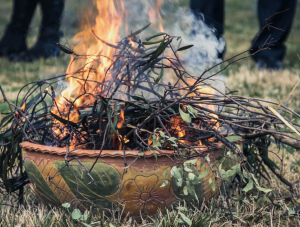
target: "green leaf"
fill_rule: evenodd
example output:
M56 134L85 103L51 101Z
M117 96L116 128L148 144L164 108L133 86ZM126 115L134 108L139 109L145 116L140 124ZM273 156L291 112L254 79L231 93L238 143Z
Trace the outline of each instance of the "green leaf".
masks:
M197 193L196 195L195 187L188 181L186 182L189 194L190 194L195 198L196 198L197 201L199 201L198 198Z
M271 192L272 190L273 189L268 189L258 186L255 187L260 191L264 192L265 193Z
M69 203L64 203L63 202L62 207L69 208L70 208L71 204Z
M189 181L194 185L196 185L200 183L199 179L197 178L199 177L195 177L192 181ZM196 176L196 175L195 174L195 176Z
M146 42L142 42L144 46L145 45L150 45L160 43L164 41L166 39L161 39L159 40Z
M177 50L180 48L182 40L182 38L180 38L179 45L178 43ZM177 40L178 42L178 39Z
M223 169L221 169L220 172L222 179L226 181L228 183L232 182L231 181L227 175L226 171Z
M256 185L260 185L259 184L253 173L250 173L252 177L252 178L254 181Z
M186 216L182 213L180 212L178 212L178 213L185 222L190 226L192 225L192 221Z
M154 86L161 80L164 74L164 69L163 66L159 75L154 82L153 85Z
M189 114L182 111L180 107L180 104L179 106L179 110L181 118L185 121L189 123L191 123L191 118Z
M140 152L139 154L138 152L138 156L144 156L144 153Z
M236 174L236 170L235 169L231 169L226 172L227 177L234 176Z
M172 146L177 147L178 145L176 143L177 139L174 137L168 137L168 139L167 140L171 142L172 142Z
M74 220L76 220L80 218L81 216L81 211L78 209L74 209L71 215Z
M158 32L160 33L157 33L146 38L147 41L151 40L153 38L163 35L167 34L163 32Z
M25 112L27 112L33 105L37 103L37 102L41 97L42 96L40 92L37 96L36 96L31 100L29 102L25 104Z
M178 187L181 187L183 182L183 179L182 178L178 178L177 180L176 178L176 183Z
M176 207L176 209L178 209L180 211L186 211L187 213L188 209L185 207Z
M195 174L191 173L188 173L188 177L192 182L195 178Z
M185 223L182 219L178 218L177 221L178 223L183 224Z
M188 49L194 46L195 45L186 45L188 46L184 46L178 49L177 51L180 51Z
M99 114L101 109L102 103L103 102L99 102L97 105L96 111L98 115Z
M205 171L200 174L199 173L198 179L200 180L204 178L208 175L209 171L209 169L206 169Z
M197 159L193 159L189 160L185 162L184 161L184 165L191 164L193 165L194 164L199 160Z
M250 179L250 177L251 175L244 170L246 169L243 169L243 176L248 179Z
M171 170L170 172L172 176L176 178L176 179L181 178L181 175L176 165L174 165Z
M292 209L288 211L288 215L291 216L291 215L295 215L297 213Z
M166 136L164 132L162 131L158 131L161 137L166 138Z
M153 134L152 138L148 138L153 142L153 147L154 147L159 150L160 148L161 150L161 146L162 146L160 142L157 141L157 138L155 134Z
M240 141L243 140L243 137L239 136L229 136L225 138L228 140L228 141L233 143L234 142Z
M164 186L168 185L169 181L164 179L162 179L163 183L160 187L166 187Z
M194 109L189 105L187 105L187 109L190 114L194 117L197 117L197 113L198 114L196 110Z
M215 189L215 184L213 180L211 179L213 178L209 178L209 183L213 191L215 191L216 187Z
M176 112L170 107L169 106L168 111L170 111L172 113L176 114Z
M0 128L4 128L7 124L13 120L15 118L11 115L13 114L9 114L7 115L2 119L0 124Z
M173 38L171 38L166 42L162 42L155 51L151 53L144 56L142 57L144 58L149 56L152 55L152 57L146 62L150 62L155 59L164 52L165 48L172 42Z
M181 153L183 157L184 156L185 156L188 150L186 147Z
M151 149L150 150L153 154L156 160L157 163L157 156L156 152Z
M261 153L261 157L266 164L275 168L279 170L280 170L280 169L275 162L271 160L268 156L268 153L266 152L262 154Z
M170 173L168 172L164 172L164 178L166 178L166 176Z
M186 166L184 166L184 170L187 172L191 172L194 171Z
M252 188L253 190L253 181L251 180L249 180L248 184L247 184L243 190L243 191L247 192L251 190Z
M259 198L256 204L258 206L259 206L265 202L270 202L270 201L269 199L266 195L265 193L264 197Z
M243 223L247 224L247 222L246 222L241 218L234 214L233 215L234 217L238 219Z
M3 176L3 181L6 191L9 191L9 187L8 176L8 156L6 156L3 162L3 168L2 166L3 170L2 168L3 174L2 172Z
M235 198L234 196L233 199L233 200L237 202L243 200L244 196L242 195L236 194Z
M61 51L67 54L73 54L73 51L71 50L67 47L58 43L56 43L56 44Z
M146 99L142 97L137 96L133 96L132 94L131 98L137 101L142 101L147 104L148 103Z
M146 29L152 24L150 22L149 24L138 30L130 34L128 37L132 37L137 35L144 31Z
M184 195L188 195L188 187L185 185L183 189L183 191Z
M82 216L81 216L80 220L85 221L88 219L89 214L87 210L86 210Z

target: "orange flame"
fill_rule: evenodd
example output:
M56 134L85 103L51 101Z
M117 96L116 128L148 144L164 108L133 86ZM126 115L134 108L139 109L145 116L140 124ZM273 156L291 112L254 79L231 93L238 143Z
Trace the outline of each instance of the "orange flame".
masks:
M75 51L83 55L89 56L82 66L82 61L75 62L71 59L68 72L70 75L68 78L68 87L62 92L60 97L57 101L59 108L63 108L66 102L66 99L72 102L76 97L84 92L84 91L96 94L101 91L101 86L96 86L100 83L95 83L97 82L103 83L110 78L106 78L106 72L112 63L114 48L111 47L103 43L101 40L108 41L109 43L116 44L120 39L119 34L119 30L122 25L122 20L124 13L124 9L122 1L100 0L102 1L95 1L99 13L98 14L95 20L95 25L92 29L100 40L94 38L90 29L88 29L77 34L73 39L84 39L75 47ZM86 102L94 101L93 97L91 95L83 97L76 103L81 105ZM82 67L82 71L78 74L72 74L72 69L76 70Z

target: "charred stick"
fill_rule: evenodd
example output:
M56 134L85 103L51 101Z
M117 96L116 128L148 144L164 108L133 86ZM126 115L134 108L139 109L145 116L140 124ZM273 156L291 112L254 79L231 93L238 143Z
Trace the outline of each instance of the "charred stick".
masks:
M268 163L263 160L264 164L276 175L281 182L288 186L289 186L292 191L295 189L296 185L291 183L287 180L280 174L277 172L275 168Z

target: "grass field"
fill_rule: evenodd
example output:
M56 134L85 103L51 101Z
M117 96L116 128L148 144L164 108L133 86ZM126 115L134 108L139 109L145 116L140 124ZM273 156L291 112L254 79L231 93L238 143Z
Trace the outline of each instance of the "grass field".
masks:
M227 86L233 90L238 90L240 95L255 97L259 97L279 102L289 93L300 78L300 61L297 56L297 52L300 52L300 5L297 5L296 16L291 33L286 43L287 47L287 55L283 62L284 70L278 72L256 71L255 64L251 59L246 59L236 63L224 71L226 78ZM0 83L9 99L14 101L19 90L25 83L62 74L65 72L68 65L69 59L68 55L63 54L55 59L40 60L30 64L20 63L12 63L4 58L0 58ZM225 33L224 37L227 44L227 50L225 59L235 55L248 49L251 41L258 31L258 21L256 17L256 0L250 0L244 1L238 0L226 0L226 18ZM13 226L46 226L42 224L46 218L49 211L41 207L37 212L31 197L28 197L30 207L32 208L22 211L11 208L1 209L2 215L0 222L0 226L4 226L12 220L11 214L19 215ZM84 12L88 11L88 6L91 5L92 0L81 1L79 0L66 0L66 5L64 17L62 24L62 29L66 34L66 38L71 39L80 29L80 22L84 17ZM271 226L269 225L278 226L278 223L272 223L273 217L276 221L284 211L288 211L291 206L291 203L281 204L285 208L281 211L270 215L263 207L258 215L253 213L261 208L254 206L250 201L248 207L244 207L245 212L238 215L240 218L245 219L251 216L255 217L249 222L251 226ZM287 155L288 159L284 163L284 172L292 182L299 180L300 167L298 167L300 156ZM12 5L10 0L2 0L0 10L0 36L2 35L9 20ZM28 46L33 45L37 37L41 17L39 11L33 19L28 37ZM155 221L154 219L155 226L182 226L179 222L175 225L169 224L178 217L178 211L170 211L168 217L161 216ZM54 220L58 223L63 220L67 220L66 226L79 226L59 211L54 210L49 219ZM299 114L300 110L300 88L295 90L293 97L287 105L292 109ZM271 186L279 188L279 194L284 196L284 187L278 186L278 182L274 179ZM7 112L7 105L3 103L3 99L0 95L0 112ZM92 223L96 226L102 226L101 219L93 218ZM188 2L185 0L180 0L181 6L187 6ZM194 214L189 214L189 217L200 217L196 210ZM128 219L123 226L131 226L132 222ZM110 221L106 221L103 226L108 226ZM162 225L164 219L169 225ZM56 226L55 221L48 226ZM236 226L242 226L242 222L238 222ZM270 218L263 219L264 215ZM112 220L115 225L118 221ZM293 222L294 226L300 223ZM286 116L292 119L294 116ZM282 156L287 154L280 153ZM286 220L286 224L290 222ZM237 206L237 213L239 209Z

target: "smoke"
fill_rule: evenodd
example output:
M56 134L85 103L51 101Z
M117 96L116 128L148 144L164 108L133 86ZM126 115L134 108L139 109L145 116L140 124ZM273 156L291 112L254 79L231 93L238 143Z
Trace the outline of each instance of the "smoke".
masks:
M214 28L211 28L206 25L204 16L200 19L196 18L189 8L179 6L178 0L142 0L138 1L132 0L125 0L124 5L126 12L125 18L126 16L127 27L123 26L120 36L123 37L131 31L137 30L150 22L152 26L139 36L143 40L148 36L155 33L163 31L171 35L182 37L182 41L181 46L193 44L194 47L180 53L180 58L188 72L194 75L201 75L204 70L213 65L218 63L222 60L218 58L218 54L224 50L225 46L225 42L223 38L218 39L214 34ZM176 48L177 44L173 42Z
M68 82L62 79L61 79L57 82L57 86L55 90L55 94L59 94L68 87L69 83L68 85Z
M122 39L132 32L136 31L150 23L152 25L143 32L138 35L143 42L145 38L158 32L165 32L172 36L180 36L182 41L173 38L172 43L176 49L181 41L180 47L193 44L193 47L178 53L182 63L186 70L193 76L199 76L209 67L222 61L218 57L219 53L223 51L225 46L225 42L222 38L218 39L214 34L214 28L208 27L205 23L205 18L196 18L189 8L180 6L177 0L142 0L138 1L134 0L114 0L117 10L120 10L120 14L111 14L116 16L118 20L123 14L123 24L119 31L119 38ZM90 33L88 39L84 36L88 33L79 33L74 37L76 42L85 38L85 42L80 42L77 46L79 53L91 46L89 39L96 40ZM169 73L166 69L163 79L163 84L175 84L178 78L174 74ZM72 72L78 69L81 61L87 61L83 58L75 64L72 64ZM57 90L63 90L66 84L60 83ZM213 84L216 86L220 89L219 85ZM104 12L99 11L99 15ZM95 18L92 14L90 18ZM87 46L83 45L86 41ZM207 72L206 76L211 75ZM107 10L106 8L102 9L100 10ZM113 40L105 40L110 42ZM104 22L109 24L109 21ZM99 28L99 33L102 31ZM157 91L160 93L164 91Z

